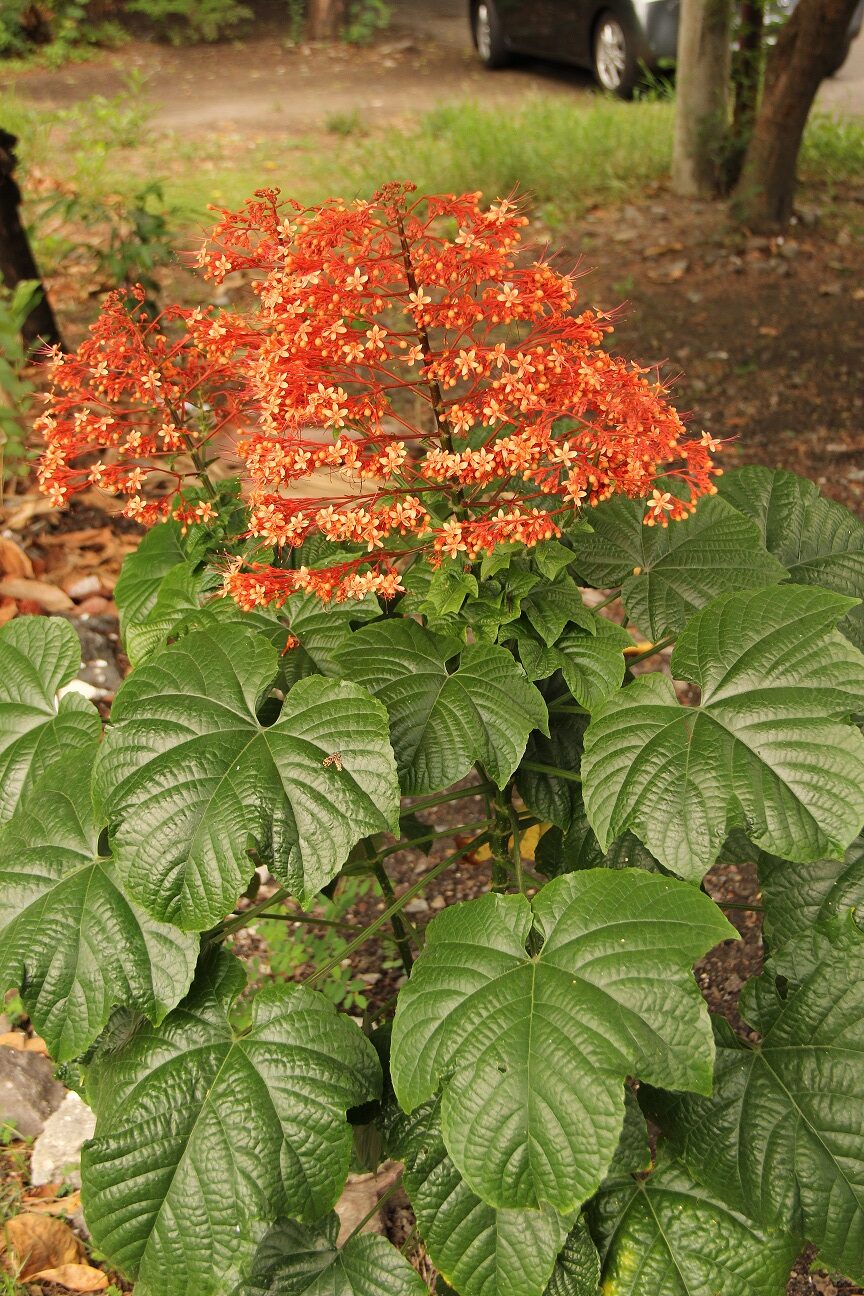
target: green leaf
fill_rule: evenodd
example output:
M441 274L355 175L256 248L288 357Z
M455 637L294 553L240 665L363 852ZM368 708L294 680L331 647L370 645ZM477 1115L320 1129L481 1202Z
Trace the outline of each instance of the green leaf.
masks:
M864 737L845 721L864 697L864 657L831 627L849 608L849 600L822 591L787 586L723 596L689 622L672 657L672 676L699 684L703 696L699 707L681 707L669 677L643 675L595 713L586 735L582 769L585 806L602 847L631 829L666 868L695 881L712 865L729 831L739 826L762 848L801 862L843 852L864 822Z
M184 561L172 567L161 580L153 605L145 617L131 620L125 629L125 646L132 666L138 666L165 644L167 638L183 619L186 613L200 609L204 593L219 582L197 563Z
M459 781L478 760L498 786L504 787L522 756L529 733L536 727L546 732L547 714L543 699L504 648L477 643L461 650L458 668L448 675L447 663L460 649L458 642L437 637L409 619L387 621L358 630L338 657L346 675L364 686L386 706L403 792L407 795L433 792Z
M656 1169L645 1179L623 1174L607 1182L589 1209L590 1226L600 1248L603 1267L602 1296L784 1296L789 1273L801 1244L785 1232L757 1225L697 1184L680 1163L661 1153Z
M57 691L76 677L80 664L80 644L74 628L64 619L29 617L16 618L0 630L0 823L8 821L25 791L62 753L89 747L101 731L101 719L91 703L73 691L58 700Z
M749 997L749 1005L770 1003L770 1009L752 1023L764 1031L762 1043L753 1049L736 1039L724 1022L718 1029L714 1092L710 1099L656 1095L662 1123L693 1174L734 1209L764 1223L781 1227L818 1245L822 1264L859 1282L864 1278L864 934L848 916L823 927L822 959L799 985L774 984L770 969L761 980L767 993Z
M83 1053L104 1027L114 1006L124 1003L157 1022L181 999L192 980L198 953L199 939L152 919L125 896L112 860L99 854L99 823L94 817L90 793L90 773L97 745L61 758L34 785L0 838L0 989L21 985L25 1006L55 1061L65 1062Z
M556 1264L545 1290L545 1296L596 1296L601 1273L599 1257L586 1225L584 1216L580 1215L567 1238L557 1259Z
M156 524L146 532L135 551L125 558L115 590L115 599L119 613L121 635L125 643L129 628L145 621L156 603L160 586L163 580L172 569L186 560L186 553L179 524L173 521Z
M425 945L399 998L393 1030L391 1067L397 1099L410 1112L442 1087L442 1132L449 1155L472 1191L495 1208L536 1208L546 1202L563 1212L574 1210L596 1190L615 1152L624 1114L623 1078L634 1074L662 1085L706 1091L710 1084L711 1046L707 1013L689 969L696 957L735 933L711 901L692 887L644 872L597 869L558 878L543 887L531 904L522 896L487 895L444 912L428 925ZM538 954L527 953L528 941L543 942Z
M719 492L733 507L753 520L760 530L765 547L782 563L793 583L816 586L864 600L864 523L840 503L822 497L813 482L789 472L757 466L748 466L724 475L719 482ZM852 609L837 627L860 648L864 648L864 609L860 606Z
M460 1296L542 1296L569 1231L569 1222L548 1204L539 1211L496 1209L482 1201L465 1182L447 1152L441 1133L437 1101L396 1122L397 1141L389 1140L393 1155L406 1162L402 1181L414 1210L417 1226L433 1264Z
M693 612L724 592L775 584L786 576L782 566L764 547L757 527L723 499L715 496L702 499L691 517L665 527L643 525L644 502L619 497L602 503L591 514L593 533L576 539L576 566L582 577L600 588L621 586L623 603L632 620L655 639L680 630Z
M549 580L554 581L563 570L575 561L576 556L573 550L553 539L541 542L530 551L530 555L539 573Z
M137 1279L136 1296L175 1296L179 1292L218 1296L238 1284L266 1227L285 1214L311 1222L333 1207L348 1173L352 1136L346 1110L379 1095L381 1078L378 1057L363 1033L321 995L296 985L272 985L255 996L251 1028L239 1035L233 1034L227 1013L246 980L241 964L229 955L214 955L201 967L188 998L157 1027L140 1020L101 1049L88 1070L88 1096L97 1116L95 1139L86 1145L81 1160L86 1219L96 1244L118 1268Z
M583 740L588 717L552 712L549 716L549 736L535 732L528 740L523 759L516 773L516 787L527 808L543 822L551 823L566 831L583 813L582 790L578 777L572 779L527 768L527 764L536 764L573 773L578 776L583 753Z
M236 1296L427 1296L427 1287L406 1259L382 1236L363 1234L349 1238L344 1247L338 1248L339 1219L334 1213L310 1229L290 1219L278 1223L261 1245L257 1254L250 1283L244 1283Z
M763 935L772 952L805 935L815 927L851 908L857 908L864 916L864 835L857 838L842 858L821 859L799 864L762 852L755 852L764 906Z
M583 604L580 590L571 576L560 576L555 583L543 582L520 600L522 614L545 643L550 646L559 640L566 626L572 623L583 628L590 634L595 634L595 618Z
M570 627L553 645L544 645L523 635L518 638L520 660L530 680L546 679L557 670L561 671L568 689L577 703L591 712L620 688L624 677L626 664L622 649L632 646L633 640L624 628L606 618L588 613L588 624L580 628Z
M265 638L233 625L187 635L136 671L118 692L97 769L97 787L106 804L118 868L130 893L153 915L188 929L204 929L225 916L247 884L254 867L246 851L251 845L272 862L273 870L305 905L335 875L358 840L397 824L399 792L384 708L357 685L314 677L293 686L274 725L262 727L256 715L278 671L277 654Z
M360 624L380 617L381 608L376 599L368 597L362 600L330 604L325 604L315 595L299 593L288 599L280 614L288 620L290 631L299 641L299 645L286 654L285 665L291 682L314 673L337 677L340 673L339 650L351 640L352 624Z

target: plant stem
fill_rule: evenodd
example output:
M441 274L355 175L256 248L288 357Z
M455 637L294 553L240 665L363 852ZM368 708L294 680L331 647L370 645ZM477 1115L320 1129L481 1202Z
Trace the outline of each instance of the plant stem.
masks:
M413 964L409 930L401 914L395 913L391 922L396 943L406 973L409 977ZM364 846L372 862L372 869L384 895L392 904L396 897L391 880L379 859L374 858L374 852L366 841Z
M241 912L233 918L226 920L211 936L212 941L220 941L235 931L246 927L257 916L269 908L285 899L290 897L290 893L287 888L281 887L268 899L260 902Z
M659 641L648 649L634 656L627 656L626 661L629 668L661 652L675 642L675 635L670 635Z
M450 828L438 830L432 830L427 834L413 838L402 839L392 846L384 848L376 854L379 861L392 855L408 849L444 838L457 836L463 833L474 831L488 826L490 821L486 819L458 825Z
M307 978L304 984L311 984L331 971L376 933L379 929L390 921L394 913L400 912L404 905L420 893L428 884L449 867L473 852L490 839L490 832L484 832L460 849L438 863L417 882L410 887L390 906L368 925L364 932L347 944L337 957L330 960Z
M619 598L621 592L620 588L611 592L600 602L594 605L590 610L596 612L609 605Z
M510 805L500 792L493 797L487 797L487 808L492 821L491 836L491 860L492 870L491 889L494 893L505 894L510 880L511 860L508 850L508 842L511 830Z
M567 780L580 783L582 782L581 775L573 771L536 762L526 761L521 762L520 768L528 771L545 774L554 777L558 777Z
M343 934L350 935L358 934L362 929L354 925L344 923L339 921L301 913L265 913L259 914L259 919L263 921L274 921L307 925L328 927L336 930ZM382 939L395 940L395 937L382 936Z
M725 901L715 900L715 902L719 907L734 910L758 912L764 912L764 905L757 903L729 902Z
M466 788L458 789L440 796L434 796L421 799L410 805L405 813L411 814L456 800L469 797L493 794L497 791L495 785L488 781L472 785Z
M516 887L519 893L524 893L524 882L521 849L521 839L519 818L511 799L508 806L511 829L511 856L513 863Z

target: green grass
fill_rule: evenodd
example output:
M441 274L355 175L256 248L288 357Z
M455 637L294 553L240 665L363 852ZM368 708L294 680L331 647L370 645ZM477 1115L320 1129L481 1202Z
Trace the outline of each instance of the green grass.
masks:
M583 211L588 204L626 194L666 175L670 164L674 108L670 102L648 100L627 104L599 95L573 101L540 95L507 112L465 103L439 108L426 115L415 130L375 137L344 150L338 166L340 191L365 194L385 177L408 177L426 192L481 190L489 197L505 195L517 188L528 194L545 219L565 220Z
M628 104L599 95L570 98L540 94L507 111L465 103L434 109L406 131L372 129L356 114L331 114L319 132L284 143L278 137L215 133L189 139L151 127L145 85L138 81L113 100L98 96L65 111L39 111L9 93L0 94L0 121L19 135L25 192L27 166L74 184L93 203L111 195L132 196L153 178L160 181L179 247L190 248L209 220L208 205L235 207L258 187L278 185L284 192L311 204L328 196L366 196L388 178L409 179L423 192L482 191L489 199L520 190L547 225L555 227L577 218L591 203L620 201L669 175L675 105L667 90ZM802 175L811 183L826 185L864 179L864 123L817 114L808 128L801 160ZM50 232L37 228L36 237L50 255Z
M823 183L864 180L864 120L857 118L841 118L822 113L815 113L809 120L800 157L800 171L803 177Z

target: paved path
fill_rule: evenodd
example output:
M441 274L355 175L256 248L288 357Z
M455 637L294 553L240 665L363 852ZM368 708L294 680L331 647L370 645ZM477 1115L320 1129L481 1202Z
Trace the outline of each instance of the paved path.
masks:
M491 75L481 67L471 45L467 19L467 0L396 0L396 18L386 38L372 49L350 49L343 46L291 49L282 44L280 24L272 24L270 37L179 50L142 42L54 71L35 71L19 76L14 89L25 99L51 107L68 105L96 93L108 96L123 93L131 67L142 73L145 96L156 106L153 124L193 135L209 130L238 130L288 138L320 129L338 115L356 114L371 124L407 125L434 106L465 100L512 109L521 99L541 93L574 99L595 90L588 72L531 59ZM820 90L819 105L829 110L864 116L864 38L860 36L843 70Z

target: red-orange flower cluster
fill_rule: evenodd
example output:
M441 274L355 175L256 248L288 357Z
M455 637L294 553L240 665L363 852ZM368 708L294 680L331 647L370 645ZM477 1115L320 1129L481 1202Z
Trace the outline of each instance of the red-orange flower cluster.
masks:
M283 552L314 535L361 547L357 558L328 568L230 567L225 588L246 607L282 600L299 588L337 599L399 591L399 559L410 552L472 560L504 540L532 545L558 534L565 518L616 493L648 498L646 523L663 525L690 512L700 495L714 492L711 437L690 438L659 381L604 349L612 324L600 311L577 311L573 277L517 255L525 217L511 200L483 208L477 194L414 198L408 186L390 185L368 202L329 202L313 210L279 201L278 191L261 191L237 213L225 212L198 258L204 274L218 282L238 270L252 277L257 306L245 314L174 310L168 321L148 322L113 298L78 355L57 359L52 407L39 423L47 444L40 469L44 487L57 502L88 481L131 495L127 513L148 518L159 510L140 498L147 461L193 452L225 425L241 426L236 445L249 480L250 533ZM659 477L677 478L688 487L681 495L657 486ZM77 467L82 455L99 448L97 463ZM171 320L183 331L178 341L169 341Z

